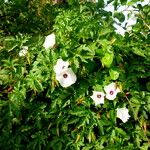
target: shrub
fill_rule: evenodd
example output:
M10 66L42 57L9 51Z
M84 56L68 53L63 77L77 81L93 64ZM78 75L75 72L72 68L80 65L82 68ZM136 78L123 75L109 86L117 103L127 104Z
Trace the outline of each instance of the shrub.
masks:
M126 32L124 36L117 34L113 26L114 20L110 12L105 11L103 1L98 3L88 2L69 1L65 3L53 4L45 3L40 7L41 1L35 2L31 9L26 1L11 0L9 3L5 3L0 6L2 8L2 18L0 34L1 38L0 43L0 120L0 148L4 150L11 149L48 149L60 150L63 149L69 150L80 149L86 150L95 149L105 149L109 150L118 149L135 149L148 150L149 144L149 128L150 96L149 65L150 61L149 42L149 28L147 16L149 14L148 5L141 7L138 4L138 15L137 23L130 32ZM61 86L60 81L56 79L57 75L53 69L59 58L70 64L66 68L70 68L77 78L75 83L66 88ZM91 97L93 91L107 92L103 89L111 83L115 83L116 89L118 88L121 92L117 93L114 100L108 100L105 96L104 103L96 105ZM56 44L50 48L46 49L43 46L45 38L49 33L54 33L56 37ZM122 122L117 116L117 108L128 108L130 117L128 121ZM37 8L40 8L40 14L35 15ZM13 15L12 10L16 10ZM19 55L20 50L23 55ZM26 7L23 7L25 3Z

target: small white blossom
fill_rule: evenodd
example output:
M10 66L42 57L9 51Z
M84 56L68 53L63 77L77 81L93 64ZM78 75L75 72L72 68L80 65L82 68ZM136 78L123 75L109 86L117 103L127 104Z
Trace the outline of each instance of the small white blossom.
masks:
M124 123L127 122L130 116L128 112L128 109L126 108L117 108L117 117L121 119Z
M75 83L77 79L77 78L75 74L71 68L69 68L63 72L59 73L61 74L56 74L56 78L59 82L62 87L68 87Z
M22 46L22 48L19 52L19 56L21 57L26 55L28 51L28 46Z
M55 34L53 33L49 35L45 38L45 42L44 42L43 46L45 49L52 48L55 44L56 43Z
M116 97L118 92L120 92L120 90L117 86L116 83L112 83L104 87L104 89L106 93L106 98L109 100L114 100Z
M54 67L54 72L57 74L59 74L63 72L68 69L69 63L68 61L63 61L62 59L58 59L56 65Z
M93 100L95 103L95 105L102 104L104 104L104 96L105 96L104 92L93 91L93 95L91 96L90 96Z

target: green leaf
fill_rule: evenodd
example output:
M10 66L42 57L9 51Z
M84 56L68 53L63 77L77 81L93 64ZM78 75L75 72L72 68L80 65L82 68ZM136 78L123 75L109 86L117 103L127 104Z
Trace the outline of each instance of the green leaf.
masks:
M137 47L133 48L133 53L139 56L146 57L144 51L139 48L135 48Z
M101 135L104 135L104 129L102 124L100 120L97 121L97 122L99 129Z
M150 91L150 82L147 82L146 85L147 90Z
M117 80L119 77L119 72L118 71L114 69L110 69L109 72L110 76L112 80Z
M133 97L129 100L133 103L136 104L140 104L140 100L138 98L134 97Z
M103 91L103 89L102 85L97 84L93 87L95 91Z
M110 113L110 118L114 125L116 122L116 111L115 110L111 110Z
M127 3L127 0L120 0L121 4L124 5Z
M150 143L144 143L140 148L140 150L148 150L150 146Z
M117 6L119 5L118 2L118 0L114 0L113 5L114 5L114 9L117 10Z
M98 7L103 8L104 6L104 0L98 0Z
M115 129L117 133L122 134L120 135L126 136L126 132L121 128L116 127Z
M113 53L105 53L105 55L102 59L101 61L103 66L105 66L109 68L111 65L113 61L114 55Z
M124 14L120 12L115 12L114 15L114 17L118 19L120 22L124 22L125 18Z
M140 105L137 105L133 107L133 111L134 119L137 120L138 119L138 115L140 107Z
M42 91L43 90L43 86L42 85L38 80L34 80L34 83L35 87L38 91Z

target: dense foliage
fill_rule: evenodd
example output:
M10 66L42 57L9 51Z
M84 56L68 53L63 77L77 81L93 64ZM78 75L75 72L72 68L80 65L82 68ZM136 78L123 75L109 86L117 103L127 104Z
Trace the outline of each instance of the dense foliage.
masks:
M137 23L133 26L131 31L127 32L122 36L115 32L113 14L104 10L105 4L103 0L99 0L98 3L82 1L70 0L63 2L54 2L43 0L10 0L6 3L0 0L0 136L0 149L5 150L16 150L25 149L34 150L38 149L55 150L97 150L104 149L108 150L133 149L147 150L150 145L150 130L149 132L150 124L149 118L150 114L150 52L149 48L150 44L149 24L150 10L148 5L143 6L139 4L134 6L137 10ZM53 68L59 58L69 61L70 65L77 77L76 83L66 88L62 87L56 79ZM102 91L104 87L114 81L122 91L117 96L113 101L105 99L105 104L95 105L91 97L93 90ZM116 116L116 109L120 107L127 107L131 116L125 124ZM51 33L55 33L56 37L56 44L53 48L45 49L43 45L46 36ZM23 46L28 46L28 53L24 56L19 57L19 52ZM117 6L126 4L127 0L115 0L113 5L117 10ZM114 14L118 19L123 21L123 14L119 12L119 15ZM133 4L137 1L135 0L129 4ZM110 0L107 3L114 2Z

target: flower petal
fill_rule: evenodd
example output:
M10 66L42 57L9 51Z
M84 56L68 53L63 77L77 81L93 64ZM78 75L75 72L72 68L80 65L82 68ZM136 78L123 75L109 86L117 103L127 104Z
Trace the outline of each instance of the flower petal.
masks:
M124 123L127 122L130 116L128 113L128 109L126 108L117 108L117 117L121 119Z
M114 90L114 92L113 95L109 94L110 93L106 94L106 98L109 100L114 100L116 98L117 94Z
M68 61L63 61L62 59L58 59L56 65L54 67L54 72L57 74L59 74L63 72L68 69L69 63Z
M44 42L43 46L45 49L52 48L55 44L56 43L55 34L53 33L49 35L45 38L45 42Z

